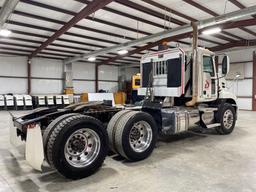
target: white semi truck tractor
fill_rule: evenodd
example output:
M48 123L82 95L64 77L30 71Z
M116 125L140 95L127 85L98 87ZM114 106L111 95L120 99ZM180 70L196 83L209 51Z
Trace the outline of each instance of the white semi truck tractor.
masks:
M77 179L91 175L101 166L110 149L116 153L131 161L138 161L147 158L153 151L159 134L171 135L187 131L196 127L209 128L215 128L219 134L229 134L233 131L237 118L238 109L235 96L227 90L225 77L229 71L229 56L223 56L223 61L216 69L215 54L207 49L197 47L197 38L195 34L192 48L188 49L177 48L164 50L147 54L142 57L140 65L141 75L141 86L138 91L139 95L145 96L142 106L123 109L113 107L103 102L93 102L74 104L61 109L55 108L39 108L24 116L12 118L11 141L14 145L20 144L20 140L25 142L26 150L25 158L34 169L41 170L44 160L66 178Z
M227 90L225 78L229 70L229 57L224 54L222 63L217 69L215 63L215 54L207 49L196 47L193 49L184 49L178 48L165 50L147 54L142 58L140 66L141 74L141 86L138 92L139 95L144 95L146 99L144 101L141 110L137 111L131 110L124 110L116 113L110 121L107 128L109 139L111 149L122 156L133 161L141 160L149 156L155 146L159 134L170 135L185 132L196 127L209 128L215 128L219 134L230 134L234 129L237 118L237 109L236 96L231 93Z

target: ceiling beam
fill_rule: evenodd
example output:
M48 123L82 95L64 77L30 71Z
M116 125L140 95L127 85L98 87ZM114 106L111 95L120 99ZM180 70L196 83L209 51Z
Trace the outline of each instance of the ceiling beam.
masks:
M134 15L128 14L124 12L119 11L108 7L105 7L102 9L111 13L117 14L121 16L129 18L134 20L139 21L143 23L146 23L159 28L163 29L167 28L169 28L156 22L150 21L140 17L135 17ZM119 0L118 4L119 3L129 7L133 7L133 9L144 12L145 14L146 12L150 15L151 15L155 16L158 15L158 18L164 19L165 16L161 14L160 16L159 13L155 11L150 9L146 9L146 8L135 3L127 0ZM214 44L221 44L221 43L216 41L205 39L200 39L208 42L213 43L214 41ZM74 0L82 3L86 3L85 4L89 2L88 0ZM136 9L136 7L138 7L141 9ZM171 23L172 21L173 17L172 19L171 17Z
M74 29L75 28L81 29L86 31L90 31L102 34L119 38L124 39L131 40L135 40L135 38L114 33L108 32L101 30L96 29L85 26L79 25L74 25ZM66 23L63 21L46 17L36 15L19 11L14 11L14 14L21 15L27 17L36 19L45 21L52 22L58 24L64 25ZM40 29L45 30L43 29L53 31L55 32L57 30L53 30L45 27ZM76 34L67 32L66 34L73 36L76 36ZM189 44L189 43L181 41L178 42L181 44ZM119 44L118 43L113 41L111 42L107 41L107 43ZM82 36L85 38L92 39L91 37L87 36ZM100 42L105 42L105 39L99 39ZM35 26L27 24L27 26L31 26L31 27L35 28ZM16 22L16 24L18 24L16 21L12 21L10 22L15 22L11 24L13 24ZM147 33L147 35L152 35L151 33ZM215 44L217 43L215 42L214 42ZM206 39L205 41L207 41Z
M229 1L241 9L243 9L247 7L245 6L237 0L229 0ZM256 15L251 16L255 18L256 18Z
M213 47L209 49L211 50L217 52L215 51L220 51L228 49L235 47L245 47L256 46L256 39L252 40L245 40L237 41L230 43L225 44L225 45Z
M171 12L169 13L174 14L190 21L194 22L198 21L198 20L192 17L186 15L170 8L156 2L152 0L141 0L143 1L158 8L163 10L166 11ZM214 34L216 35L211 35L213 36L220 39L227 41L234 41L234 39L228 37L220 34ZM222 32L222 33L230 36L236 39L240 39L239 37L229 34L225 33L227 32Z
M129 48L136 45L140 45L148 43L148 45L138 48L139 49L143 49L141 48L147 49L150 44L152 48L154 44L155 43L149 43L150 42L158 42L157 46L158 45L161 44L161 40L166 39L168 40L169 37L175 37L179 36L180 39L185 38L192 33L192 29L191 24L186 24L188 25L181 26L174 29L171 29L148 36L132 41L103 49L92 52L87 54L84 54L71 58L68 59L64 62L69 63L78 60L87 58L93 56L101 55L106 53L113 52L120 50L120 49ZM256 5L245 9L232 12L225 14L221 16L211 18L196 22L196 25L198 25L198 29L200 30L204 28L224 23L229 22L235 19L240 19L244 17L249 16L256 13ZM183 35L186 34L184 38ZM122 56L125 57L126 55ZM173 41L173 39L170 40Z
M125 6L139 11L150 15L156 17L160 19L166 20L177 25L185 25L186 23L177 19L170 17L168 13L168 15L165 15L163 14L148 8L140 5L128 0L115 0L115 2L119 2L118 3Z
M126 26L114 23L96 18L97 17L93 17L87 16L89 17L85 18L91 21L96 22L107 25L113 27L122 29L128 31L134 32L138 34L148 35L152 35L153 34L139 29L133 28ZM19 0L23 3L26 3L31 5L47 9L58 12L70 15L75 15L75 12L74 12L64 9L41 3L36 1L26 0ZM157 27L164 28L164 26L163 25L159 26L155 26L158 24L151 21L145 21L145 19L139 17L135 17L126 13L125 13L109 8L104 7L103 10L116 14L123 16L142 22L146 22L146 23ZM75 0L81 3L87 4L90 1L84 0ZM200 39L208 42L213 43L213 41L211 41L207 39ZM18 14L23 14L28 16L28 14L23 12L23 13L18 12ZM37 16L38 20L39 18L43 19L44 18L40 16ZM215 44L221 44L218 42L214 41L214 45ZM76 25L73 27L82 27ZM186 44L186 43L181 41L180 43ZM54 21L56 19L51 19L51 21ZM127 38L126 36L126 39L129 39L129 37Z
M247 7L245 6L237 0L229 0L229 1L241 9L243 9ZM246 32L254 36L256 36L256 33L255 32L248 29L244 27L239 28ZM251 16L254 18L256 18L256 15Z
M56 43L52 43L51 46L62 48L72 49L80 51L94 51L94 50L81 47L78 47L69 45L65 45ZM9 37L7 38L0 38L3 40L12 40L24 42L31 43L39 44L43 43L41 41L25 39L16 37ZM22 47L34 48L34 49L38 47L36 46L27 45L21 44L13 44L15 43L5 42L1 41L0 43L8 45L8 44L10 45L12 44L17 46L20 45ZM24 34L25 33L30 36L34 36L35 34L25 32L21 32ZM129 56L132 58L136 59L140 59L140 57L138 56ZM110 53L108 54L111 55L115 56L118 54ZM55 49L55 51L61 51L64 49ZM45 50L50 50L50 48L45 48ZM36 34L36 35L37 36L41 36L43 35ZM13 32L16 33L16 31Z
M126 54L125 56L121 56L119 55L108 60L103 63L106 64L109 60L109 62L113 62L115 59L119 59L123 57L129 56L135 53L138 53L143 50L147 50L148 49L156 46L160 44L165 41L175 41L181 38L185 38L191 36L191 33L187 33L183 34L176 36L168 38L162 39L153 43L150 43L147 45L131 51ZM231 22L229 21L221 25L225 27L225 24L232 25L229 23L235 23L236 25L240 24L238 22L240 21ZM219 46L217 46L215 47L220 47L221 49L222 45ZM250 21L250 25L251 23L253 21ZM198 31L202 31L202 29L201 29ZM232 42L230 43L228 44L230 44L234 43ZM244 41L246 40L242 40L240 41ZM219 17L218 15L217 17ZM217 18L216 20L218 20ZM242 22L241 20L240 22ZM219 23L218 25L220 25ZM227 45L226 43L225 45ZM103 64L102 62L101 64Z
M197 20L189 16L175 10L165 6L161 4L156 2L157 1L149 0L141 0L149 4L159 8L160 9L164 10L172 14L174 14L178 16L188 20L191 21L196 22Z
M150 20L135 16L133 14L129 14L125 12L120 11L109 7L105 7L101 9L115 14L129 18L134 20L137 21L151 25L164 29L164 25L154 22L153 22ZM75 1L86 4L90 3L90 1L88 0L75 0ZM126 1L128 0L123 0Z
M150 9L146 7L131 1L127 0L123 1L124 0L114 0L120 4L136 10L147 14L153 16L157 17L157 18L165 20L180 26L187 24L186 22L179 20L167 15L165 15L156 11L152 9ZM199 39L200 39L207 42L215 44L220 44L222 43L212 40L210 40L206 38L199 37ZM227 37L220 35L218 35L217 38L227 41L231 41L234 40ZM166 26L165 28L167 28Z
M57 31L39 47L34 51L31 53L30 57L32 57L36 56L36 55L50 44L57 39L66 32L78 22L91 14L104 7L108 4L112 2L114 0L95 0L91 2L76 15L69 21L64 25Z
M183 33L185 34L178 35L171 37L163 39L157 41L152 43L148 43L147 45L141 47L128 52L125 56L119 55L103 62L101 63L100 64L100 65L107 64L110 62L113 62L118 59L132 55L136 53L138 53L142 51L147 50L151 48L159 45L160 44L161 44L166 41L170 42L171 41L177 41L179 39L186 38L190 36L192 34L190 33Z
M2 8L1 7L0 14L0 28L2 28L14 10L19 1L20 0L5 0L5 1Z
M120 38L127 40L135 40L135 38L124 36L123 36L119 34L107 32L101 30L95 29L88 27L79 25L75 25L72 27L88 31L90 31L102 34ZM65 22L58 20L46 17L36 15L19 11L14 11L15 14L20 15L27 17L41 20L58 24L64 25L65 23ZM65 34L67 35L74 36L82 38L89 39L95 41L103 42L113 44L119 44L120 42L115 41L111 41L103 38L99 38L88 36L70 32L66 32ZM13 24L22 26L29 27L41 30L44 30L52 32L57 32L57 30L50 28L32 25L31 24L23 23L15 21L9 21L10 24ZM104 46L90 44L90 45L87 46L98 47L103 48ZM181 41L180 43L186 44L186 43Z
M102 34L119 38L124 39L124 38L130 40L134 40L134 38L127 36L122 35L115 33L113 33L97 29L86 26L84 26L76 24L72 27L84 30L93 32ZM20 11L15 11L12 13L26 17L32 18L35 19L41 20L58 24L63 25L67 24L66 23L66 22L59 20L47 17L45 17L33 14Z
M99 19L94 17L89 16L85 18L91 21L96 22L107 25L117 28L123 29L129 31L146 35L150 35L150 33L143 31L139 29L131 28L127 26L123 25L121 25L107 21ZM52 6L47 4L44 4L40 2L28 0L20 0L21 2L29 4L35 6L47 9L58 12L63 13L69 15L76 15L76 13L75 12L64 9L57 7Z
M207 8L196 2L192 0L182 0L185 2L205 12L211 15L217 17L215 16L219 16L220 15L215 12ZM256 33L250 30L243 27L237 27L240 29L252 35L256 36ZM229 35L231 33L226 32L225 33ZM244 40L243 38L240 40ZM246 8L245 6L244 8Z

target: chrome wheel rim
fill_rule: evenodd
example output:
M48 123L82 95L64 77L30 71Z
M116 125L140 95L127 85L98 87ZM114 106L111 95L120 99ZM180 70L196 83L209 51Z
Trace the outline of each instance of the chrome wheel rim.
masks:
M229 109L224 112L223 121L224 126L226 129L230 129L232 127L234 120L234 116L231 110Z
M150 145L152 141L152 130L150 125L145 121L140 121L136 123L135 123L132 128L129 135L129 143L132 149L136 152L144 152Z
M80 168L90 165L97 157L99 153L100 149L100 139L97 133L91 129L87 128L83 128L74 132L68 139L64 147L64 152L66 161L71 165L75 167Z

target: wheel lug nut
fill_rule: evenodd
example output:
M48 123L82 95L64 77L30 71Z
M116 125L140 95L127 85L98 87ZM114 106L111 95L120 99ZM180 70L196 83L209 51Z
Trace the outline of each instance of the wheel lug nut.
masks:
M88 152L86 152L83 154L88 155Z
M93 144L88 144L88 148L89 146L91 149L92 145Z

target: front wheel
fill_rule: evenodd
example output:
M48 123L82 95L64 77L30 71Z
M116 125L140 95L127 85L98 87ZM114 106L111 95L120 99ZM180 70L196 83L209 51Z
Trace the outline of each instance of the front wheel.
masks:
M50 133L48 142L47 143L47 158L51 167L56 168L59 173L68 178L73 179L77 179L85 177L90 175L94 173L102 164L107 154L108 150L108 140L107 133L104 127L100 121L92 117L87 116L83 115L74 115L64 119L56 125L51 133Z
M219 134L223 134L223 135L232 133L232 132L234 129L236 122L236 112L234 108L231 104L225 103L223 106L220 110L218 114L217 121L221 124L220 126L216 128L216 130Z

